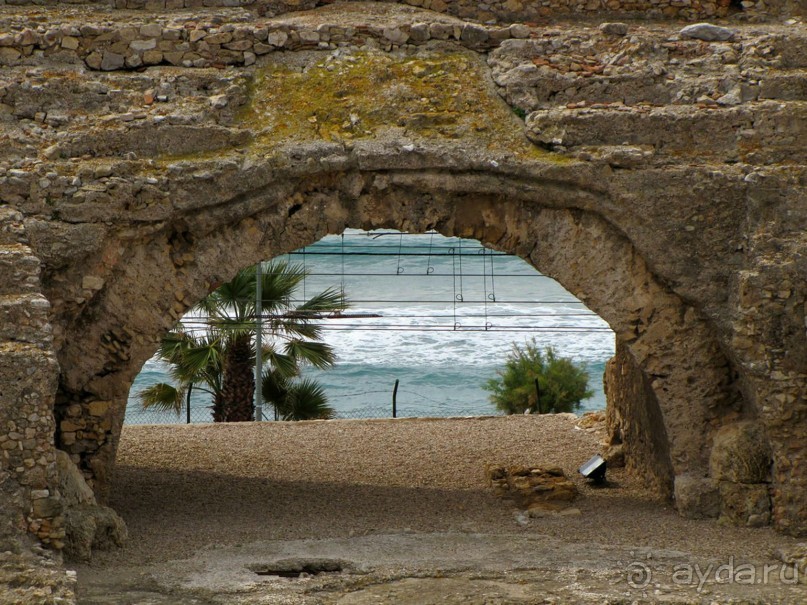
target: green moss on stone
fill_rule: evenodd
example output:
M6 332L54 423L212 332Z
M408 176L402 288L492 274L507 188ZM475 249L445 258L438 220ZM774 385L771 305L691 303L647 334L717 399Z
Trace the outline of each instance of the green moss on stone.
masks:
M399 135L416 140L472 140L477 149L548 161L565 161L562 157L539 149L530 143L523 134L523 124L492 88L478 56L468 52L439 52L423 53L415 57L379 52L363 51L335 58L325 55L301 69L291 67L275 59L259 70L249 91L249 100L236 119L238 124L256 131L255 151L283 142L321 140L337 142Z

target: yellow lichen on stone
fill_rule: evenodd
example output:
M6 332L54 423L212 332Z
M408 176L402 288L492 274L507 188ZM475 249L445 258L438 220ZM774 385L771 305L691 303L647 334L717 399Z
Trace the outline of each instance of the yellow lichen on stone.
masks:
M362 51L337 57L321 54L300 69L274 58L258 71L250 91L250 99L237 118L238 125L255 131L257 148L283 142L321 140L335 142L396 136L419 140L474 140L475 148L522 157L549 159L550 154L533 146L523 134L523 124L492 88L478 56L467 52L431 51L412 56L380 52Z

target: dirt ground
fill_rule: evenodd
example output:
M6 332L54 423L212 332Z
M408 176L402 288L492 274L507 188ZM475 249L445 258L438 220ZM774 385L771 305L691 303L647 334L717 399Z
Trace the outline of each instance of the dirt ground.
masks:
M451 419L353 420L225 425L133 426L124 429L110 504L122 515L130 529L130 543L122 550L98 553L90 564L76 565L81 604L239 604L288 603L352 605L456 603L473 604L594 603L807 603L807 579L775 558L776 549L793 546L796 541L766 529L725 527L715 522L680 519L669 503L659 502L619 468L608 471L609 486L595 489L576 473L578 466L598 451L598 432L579 428L573 415ZM484 475L487 465L561 466L582 492L574 504L579 514L532 518L492 494Z

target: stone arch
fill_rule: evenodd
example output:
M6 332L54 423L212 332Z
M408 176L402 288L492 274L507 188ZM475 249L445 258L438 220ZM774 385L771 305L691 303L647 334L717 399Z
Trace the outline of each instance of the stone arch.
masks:
M449 169L439 166L416 170L378 162L374 167L337 170L320 168L282 179L258 167L259 180L227 165L203 178L176 179L173 216L143 226L125 225L111 231L89 260L80 281L90 299L83 312L63 323L57 340L63 372L57 408L57 446L68 450L102 497L114 459L130 382L155 349L158 339L188 308L240 268L311 243L347 227L403 229L416 232L434 228L444 234L476 238L497 249L517 254L565 286L612 326L629 362L648 385L646 403L651 409L640 430L655 432L642 452L650 457L638 465L664 493L670 493L673 475L706 479L712 433L738 406L728 363L706 318L663 283L626 236L595 209L607 203L607 193L561 173L527 177L515 170L505 175L494 169ZM76 284L80 276L65 279Z

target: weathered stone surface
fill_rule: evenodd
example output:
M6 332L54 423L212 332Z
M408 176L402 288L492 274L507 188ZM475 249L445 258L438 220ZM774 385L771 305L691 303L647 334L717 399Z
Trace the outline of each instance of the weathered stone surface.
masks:
M624 467L626 463L625 454L625 447L624 443L620 443L616 444L612 444L603 449L602 457L606 463L608 468L619 468Z
M608 439L605 453L608 464L612 465L611 457L620 458L630 472L663 497L668 498L672 495L674 475L669 452L669 441L665 435L664 419L657 399L647 378L642 372L627 347L618 340L614 357L608 362L604 377L604 386L608 405L606 413L606 428Z
M605 34L617 36L623 36L627 34L629 30L629 26L627 24L618 22L608 22L600 25L600 30Z
M109 51L103 53L100 65L100 70L109 71L119 69L123 67L125 63L126 57L125 55L116 53Z
M59 490L65 507L69 508L81 505L96 503L92 490L87 484L82 474L71 460L68 454L61 450L56 450L56 464L59 476Z
M122 520L113 510L108 507L88 504L83 504L68 509L65 513L65 540L64 553L67 558L74 561L90 561L93 550L107 550L111 548L123 546L128 534L125 524Z
M11 603L73 602L75 581L64 573L49 556L29 553L30 538L22 534L26 530L44 544L58 550L63 546L64 533L62 507L55 467L55 454L52 441L55 430L52 411L58 371L52 346L52 330L38 321L31 321L39 309L47 311L48 305L41 292L39 263L32 262L23 216L13 208L0 206L0 276L3 282L0 300L18 300L20 309L26 312L20 317L28 342L21 342L18 336L8 330L0 339L0 489L0 601Z
M491 485L500 497L512 500L519 508L530 511L531 516L539 516L534 511L542 510L547 511L559 511L565 508L576 499L578 492L574 483L567 479L562 469L533 467L513 466L515 467L494 467L486 469Z
M715 518L719 516L721 503L718 483L712 479L696 477L689 475L680 475L675 477L674 486L674 497L677 510L683 516L694 519L707 518Z
M61 567L56 559L46 554L17 553L6 550L0 553L0 605L73 605L76 601L76 574Z
M807 542L803 542L792 546L777 548L774 553L777 559L786 564L795 566L801 574L807 574Z
M710 462L711 476L717 480L748 484L753 483L762 483L770 480L771 457L769 445L763 427L756 422L747 421L732 424L722 427L717 433L714 438Z
M725 41L729 40L733 37L735 32L731 29L707 23L699 23L686 26L680 32L681 37L690 38L706 41Z
M770 488L768 484L746 484L727 481L721 481L719 487L721 504L720 509L720 519L731 524L746 525L752 527L760 527L769 525L771 518Z

